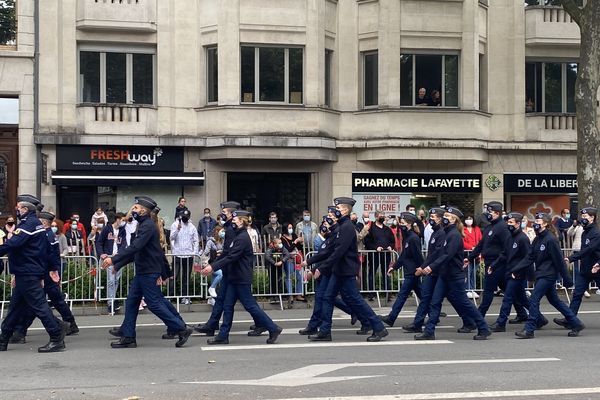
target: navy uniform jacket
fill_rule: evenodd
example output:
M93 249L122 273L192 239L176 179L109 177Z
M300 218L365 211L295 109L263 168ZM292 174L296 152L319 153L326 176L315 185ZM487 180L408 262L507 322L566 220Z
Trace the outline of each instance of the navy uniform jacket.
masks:
M47 256L48 248L48 241L45 230L41 222L37 217L34 211L30 211L26 215L22 217L12 237L0 246L0 257L8 254L8 258L10 267L10 273L16 276L33 276L43 278L47 273L47 266L45 261ZM4 265L0 265L2 269Z
M445 238L443 244L442 254L429 265L432 270L437 272L440 275L449 280L457 279L465 277L464 264L463 262L464 250L463 238L460 232L457 230L456 225L449 225L444 228L445 234Z
M222 252L216 259L217 260L226 256L229 251L231 247L231 244L236 236L236 231L233 226L231 219L228 219L223 226L223 228L225 231L225 239L224 237ZM224 277L227 275L226 270L228 265L224 265L220 268L223 272Z
M525 279L530 276L533 268L533 265L529 256L532 247L531 242L528 237L523 231L519 229L512 234L512 240L507 241L506 256L507 254L506 267L506 276L507 278L514 274L516 279Z
M432 227L433 231L429 241L427 257L422 265L422 268L429 266L436 260L441 257L444 251L444 244L446 233L440 224L437 224ZM439 275L439 271L432 268L432 273L431 275L435 276Z
M47 267L48 271L59 271L61 264L60 251L58 239L54 233L50 228L46 228L46 235L48 240L47 257Z
M348 216L343 216L338 222L338 229L334 236L334 249L330 257L328 258L327 263L331 265L332 273L339 277L354 277L358 275L360 264L358 254L357 235L353 225Z
M254 254L251 240L246 229L242 228L234 231L234 237L226 250L224 246L223 250L223 254L214 261L211 265L214 271L222 269L224 274L228 281L233 284L252 284L253 276L253 264Z
M505 267L506 259L505 249L506 243L511 237L510 232L505 221L501 217L492 221L491 224L485 227L482 235L482 239L470 253L468 256L469 261L471 262L480 255L483 257L486 267L491 267L492 270L500 269Z
M112 257L112 261L117 271L127 264L133 262L135 263L136 274L140 275L145 274L162 274L164 266L164 253L160 245L159 231L149 215L139 216L137 229L131 240L130 246L121 250Z
M97 251L99 255L103 254L112 255L113 253L114 241L117 240L117 252L120 251L124 247L126 247L126 231L124 226L118 228L118 234L116 238L114 236L114 229L112 224L107 224L109 225L104 226L98 238L97 247Z
M561 275L565 286L568 287L572 286L572 279L569 275L566 267L558 239L547 229L537 235L532 244L532 248L528 259L535 264L535 279L545 278L555 280Z
M325 241L324 241L316 254L307 260L307 265L311 265L319 263L316 269L318 269L322 275L327 276L331 276L332 271L332 267L329 259L333 253L335 245L335 239L337 235L337 229L338 225L336 224L330 228L330 232Z
M404 276L414 276L417 267L420 267L423 263L423 255L420 237L413 230L409 230L404 236L404 248L394 266L395 271L396 270L403 266L404 272Z
M581 250L577 253L573 253L569 258L569 262L580 260L580 274L590 278L596 278L600 277L600 273L592 274L591 270L594 264L600 261L600 231L595 224L590 224L584 228L581 240Z

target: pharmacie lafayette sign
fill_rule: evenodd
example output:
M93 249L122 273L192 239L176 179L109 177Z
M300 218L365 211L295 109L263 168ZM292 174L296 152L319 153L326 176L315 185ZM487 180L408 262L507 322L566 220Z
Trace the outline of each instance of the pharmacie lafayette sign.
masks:
M504 174L504 182L505 192L546 193L577 193L577 174Z
M57 170L64 170L75 171L79 170L96 171L136 171L159 172L183 172L183 148L179 147L126 146L57 146Z
M479 174L453 174L409 173L370 173L354 172L352 175L352 193L389 193L410 192L433 193L480 193L482 185L482 176Z

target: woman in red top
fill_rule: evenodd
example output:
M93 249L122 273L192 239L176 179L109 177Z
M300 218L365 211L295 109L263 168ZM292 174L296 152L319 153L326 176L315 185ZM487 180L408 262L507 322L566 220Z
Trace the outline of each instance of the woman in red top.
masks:
M468 215L465 221L465 225L463 242L465 254L465 258L471 250L474 249L482 238L482 233L479 227L473 224L473 217ZM469 264L467 278L467 296L472 299L473 298L477 299L479 296L475 291L476 273L479 269L479 258L477 258L473 264Z

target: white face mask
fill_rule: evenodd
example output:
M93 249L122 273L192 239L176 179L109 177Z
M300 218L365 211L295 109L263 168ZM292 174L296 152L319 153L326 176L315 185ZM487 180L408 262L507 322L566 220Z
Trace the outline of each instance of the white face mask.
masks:
M119 226L120 227L124 227L126 224L126 222L124 221L120 221Z
M104 224L97 224L97 227L101 229L102 228L104 227Z
M467 219L466 221L465 219L465 224L468 226L472 226L473 222L473 220L471 219Z
M291 235L293 234L293 229L288 229L288 234Z

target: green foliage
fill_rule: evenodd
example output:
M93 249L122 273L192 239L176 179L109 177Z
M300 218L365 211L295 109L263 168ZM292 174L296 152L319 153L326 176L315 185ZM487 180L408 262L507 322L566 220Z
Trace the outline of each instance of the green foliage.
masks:
M16 17L15 0L0 0L0 45L10 45L15 44L16 38L17 26L16 21Z

